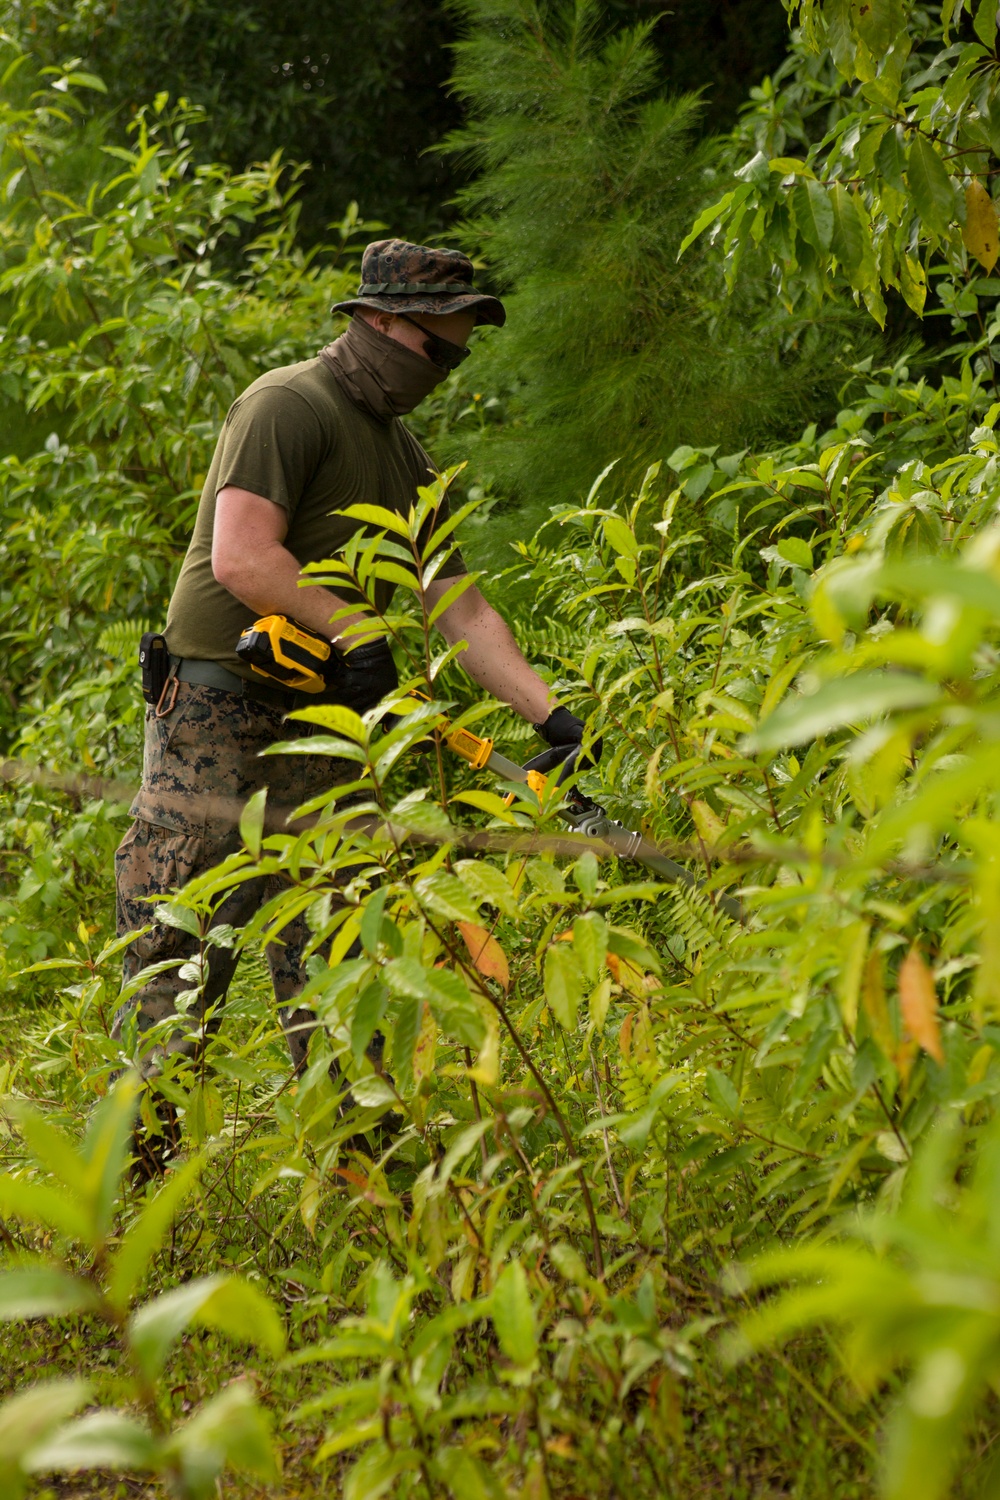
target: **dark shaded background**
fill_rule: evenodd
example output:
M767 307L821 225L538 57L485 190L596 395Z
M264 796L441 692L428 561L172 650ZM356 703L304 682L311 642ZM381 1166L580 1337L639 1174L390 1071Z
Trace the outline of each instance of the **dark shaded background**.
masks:
M440 0L314 0L305 8L285 0L188 0L172 4L150 0L7 0L0 10L21 34L28 30L46 62L77 56L107 83L114 107L126 115L161 91L188 97L208 109L209 123L198 139L202 153L240 168L281 148L286 158L313 163L302 194L305 239L316 240L357 199L362 214L412 238L430 238L454 217L449 201L460 182L461 167L426 150L461 121L457 102L446 89L457 22ZM664 66L664 85L673 91L702 90L706 103L702 129L714 134L731 126L751 87L782 60L788 21L779 0L679 0L666 12L653 0L605 0L609 27L659 16L653 35Z

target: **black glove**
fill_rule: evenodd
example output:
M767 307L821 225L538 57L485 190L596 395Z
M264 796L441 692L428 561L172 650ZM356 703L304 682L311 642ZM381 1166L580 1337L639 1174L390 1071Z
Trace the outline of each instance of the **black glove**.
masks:
M581 744L585 726L582 720L561 706L553 710L545 721L533 726L536 731L550 746L569 749ZM600 759L603 747L602 738L596 737L587 753L577 757L577 769L584 769L594 766Z
M387 641L382 639L357 646L345 654L336 653L329 679L332 699L362 715L398 687L398 674Z

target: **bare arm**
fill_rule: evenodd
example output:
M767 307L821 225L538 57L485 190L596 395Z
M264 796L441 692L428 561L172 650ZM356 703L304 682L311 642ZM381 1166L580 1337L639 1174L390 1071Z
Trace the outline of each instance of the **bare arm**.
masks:
M217 581L243 603L261 615L271 613L287 614L340 646L347 644L338 640L348 625L365 619L365 612L359 611L331 622L335 614L346 607L346 601L322 586L298 587L303 574L298 561L283 544L288 528L287 514L278 504L251 492L230 486L220 490L216 500L212 553L213 573ZM349 644L359 644L364 635L350 636Z
M507 623L487 601L475 586L471 586L440 616L437 624L449 645L464 639L468 644L457 660L474 680L495 698L512 706L516 712L534 725L547 719L556 702L547 686L525 659ZM432 581L426 591L431 606L457 581L453 578Z

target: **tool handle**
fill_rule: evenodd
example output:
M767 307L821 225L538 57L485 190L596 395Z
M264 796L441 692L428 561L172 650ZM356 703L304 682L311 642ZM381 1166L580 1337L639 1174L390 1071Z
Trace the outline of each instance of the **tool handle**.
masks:
M444 730L444 740L448 747L469 763L473 769L481 769L485 767L494 748L494 739L478 737L466 728L452 729Z

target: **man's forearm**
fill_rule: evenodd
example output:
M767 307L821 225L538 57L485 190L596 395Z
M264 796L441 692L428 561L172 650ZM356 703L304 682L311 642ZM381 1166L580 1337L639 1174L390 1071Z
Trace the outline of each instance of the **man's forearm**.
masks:
M347 615L337 613L351 607L331 591L319 585L300 587L299 580L305 577L296 558L282 545L277 543L255 553L251 559L242 559L239 569L221 579L225 587L249 608L261 615L271 613L287 614L341 647L357 644L365 638L363 634L349 635L346 640L338 640L348 626L371 617L365 612L354 609Z
M449 643L465 638L469 643L457 659L465 671L492 696L507 703L531 724L541 723L549 716L555 700L548 687L525 659L507 623L477 592L477 596L464 611L461 600L457 609L447 611L440 621L442 632Z

